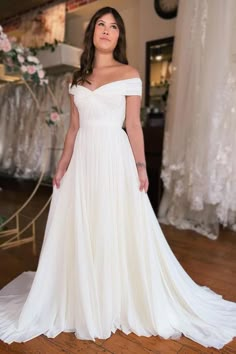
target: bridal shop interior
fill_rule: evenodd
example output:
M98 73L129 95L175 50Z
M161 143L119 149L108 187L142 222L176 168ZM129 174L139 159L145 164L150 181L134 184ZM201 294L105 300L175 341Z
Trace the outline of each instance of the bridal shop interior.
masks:
M127 56L130 64L138 70L142 81L142 96L140 117L144 139L149 188L147 193L153 209L168 242L178 260L191 277L201 285L206 285L229 300L236 302L236 155L235 129L236 125L236 43L233 37L236 27L236 2L232 0L191 0L167 0L163 1L143 0L25 0L17 1L0 1L0 289L21 273L29 270L36 271L42 245L52 192L52 180L61 154L70 118L70 103L68 87L74 71L78 70L83 47L84 32L92 15L101 7L110 6L118 10L125 22L127 42ZM126 335L119 330L108 339L96 341L80 341L70 333L62 333L52 340L42 335L25 343L15 343L8 345L0 340L0 353L120 353L218 353L216 349L208 349L184 337L177 340L165 340L159 337L139 337L134 334ZM222 353L236 353L236 341L226 345Z

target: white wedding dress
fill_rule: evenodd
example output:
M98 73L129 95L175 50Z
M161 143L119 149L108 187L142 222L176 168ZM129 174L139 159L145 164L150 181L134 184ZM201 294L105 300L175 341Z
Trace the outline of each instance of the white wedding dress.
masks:
M80 117L80 128L77 134L71 161L58 189L54 188L39 264L36 272L24 272L0 291L0 339L8 343L26 341L43 334L49 337L55 337L61 332L74 332L77 338L86 340L105 339L118 329L127 334L133 332L139 336L160 336L164 338L179 338L181 334L205 346L220 348L236 336L236 303L227 301L206 287L199 286L188 276L175 257L163 235L146 193L139 190L139 182L136 165L129 140L122 126L124 121L126 108L126 95L141 95L142 84L140 78L131 78L108 83L92 91L82 86L69 87L69 92L73 95Z

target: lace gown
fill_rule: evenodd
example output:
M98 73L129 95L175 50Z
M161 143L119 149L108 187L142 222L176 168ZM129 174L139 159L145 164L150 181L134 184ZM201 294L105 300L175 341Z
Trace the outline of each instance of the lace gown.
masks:
M76 137L72 159L58 189L54 188L39 264L36 272L24 272L0 291L0 339L8 343L26 341L42 334L53 338L61 332L74 332L77 338L86 340L105 339L118 329L127 334L133 332L139 336L160 336L164 338L178 338L182 334L205 346L220 348L236 335L236 304L225 300L208 288L197 285L187 274L176 259L163 235L146 193L139 190L139 181L134 158L128 138L122 127L125 115L127 95L141 95L141 80L136 78L110 82L92 91L80 86L69 88L80 114L80 128Z

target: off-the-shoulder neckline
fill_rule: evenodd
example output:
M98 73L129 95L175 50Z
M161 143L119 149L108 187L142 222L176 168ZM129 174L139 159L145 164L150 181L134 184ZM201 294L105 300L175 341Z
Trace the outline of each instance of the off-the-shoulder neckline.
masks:
M84 86L80 85L76 85L75 88L82 88L91 92L93 92L97 91L102 88L104 87L112 84L121 82L126 81L133 80L137 80L142 82L142 80L138 77L134 77L136 78L129 78L125 79L117 80L110 82L104 84L98 87L93 90L91 90L88 88ZM69 88L71 85L71 83L69 83Z

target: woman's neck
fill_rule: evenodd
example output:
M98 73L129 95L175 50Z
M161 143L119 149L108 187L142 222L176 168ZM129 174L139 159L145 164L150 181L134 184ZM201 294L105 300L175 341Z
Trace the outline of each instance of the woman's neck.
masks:
M95 69L102 69L100 68L112 66L117 64L117 63L113 57L113 54L111 53L95 53L94 68Z

